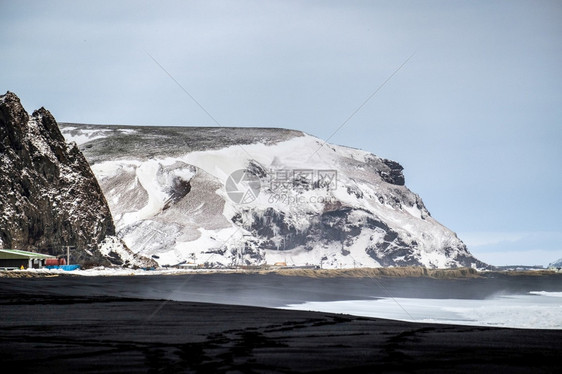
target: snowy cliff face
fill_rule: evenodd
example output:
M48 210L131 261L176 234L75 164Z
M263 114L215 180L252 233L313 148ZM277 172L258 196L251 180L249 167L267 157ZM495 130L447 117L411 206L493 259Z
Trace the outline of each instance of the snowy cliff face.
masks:
M118 235L134 252L152 256L162 265L185 263L218 266L273 264L281 262L290 265L319 265L325 268L396 266L420 265L428 267L485 267L483 263L475 259L455 234L432 218L420 198L406 187L401 165L360 150L327 144L316 138L297 131L279 129L103 126L64 124L61 128L67 139L78 141L102 187L115 220Z
M110 211L102 191L84 156L75 144L67 144L53 116L43 107L29 116L15 94L9 92L0 98L0 245L6 248L34 250L54 255L65 254L63 246L73 246L71 261L82 264L123 264L127 261L121 257L133 254L115 237L115 228Z

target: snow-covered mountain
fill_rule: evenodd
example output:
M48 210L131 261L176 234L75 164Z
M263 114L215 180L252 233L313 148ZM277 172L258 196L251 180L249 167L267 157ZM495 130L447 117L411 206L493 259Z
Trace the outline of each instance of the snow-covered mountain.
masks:
M361 150L324 143L319 139L298 131L267 128L146 127L61 124L62 132L68 141L76 141L89 162L104 192L115 221L117 234L134 252L153 257L162 265L185 263L214 266L253 265L284 263L288 265L319 265L325 268L339 268L420 265L430 267L487 266L474 258L455 234L432 218L420 198L405 186L401 165Z

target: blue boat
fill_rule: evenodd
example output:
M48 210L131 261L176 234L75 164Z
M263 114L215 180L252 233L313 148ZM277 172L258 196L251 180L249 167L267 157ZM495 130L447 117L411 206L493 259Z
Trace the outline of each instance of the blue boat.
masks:
M80 268L80 265L48 265L50 266L45 266L45 268L50 269L61 269L67 271L71 271L76 270Z

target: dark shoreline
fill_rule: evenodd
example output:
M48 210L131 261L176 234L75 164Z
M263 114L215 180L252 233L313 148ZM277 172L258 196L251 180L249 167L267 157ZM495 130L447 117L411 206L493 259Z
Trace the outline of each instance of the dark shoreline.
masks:
M326 279L339 278L360 279L403 278L454 280L476 279L542 277L546 277L562 279L562 272L549 269L535 270L492 270L480 271L468 268L432 269L420 267L374 268L325 269L281 268L262 269L250 267L246 269L241 268L235 269L207 269L187 270L173 269L177 272L167 272L167 269L140 269L116 268L125 272L112 275L110 267L106 274L102 273L94 276L118 277L137 276L165 276L169 277L182 276L211 276L216 275L261 276L269 276L292 277L312 279ZM19 270L0 270L0 278L36 278L93 276L71 271L66 272L43 270L37 271Z
M562 330L503 329L487 327L416 323L333 314L267 308L308 301L371 299L378 296L446 298L450 297L476 299L495 295L536 291L562 291L560 275L513 277L509 275L460 279L406 278L317 278L264 274L225 274L217 273L173 276L90 277L68 276L33 278L0 278L0 347L2 366L18 373L103 372L260 372L399 372L404 371L435 372L499 370L513 372L557 372L562 351Z
M326 372L373 372L377 371L460 372L496 369L512 372L556 372L562 350L562 330L531 330L411 323L341 315L240 306L111 297L49 296L39 294L2 292L0 350L2 354L2 366L11 372L30 373L78 372L85 373L112 372Z

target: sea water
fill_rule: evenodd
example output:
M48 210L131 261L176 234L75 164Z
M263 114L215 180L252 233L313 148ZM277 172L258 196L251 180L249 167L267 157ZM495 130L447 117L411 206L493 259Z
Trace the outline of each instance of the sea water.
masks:
M562 292L531 291L525 294L507 295L499 295L480 300L466 299L391 298L379 298L371 300L350 300L319 302L309 302L285 305L284 309L301 310L348 314L352 315L416 322L456 324L518 328L549 329L562 329Z

